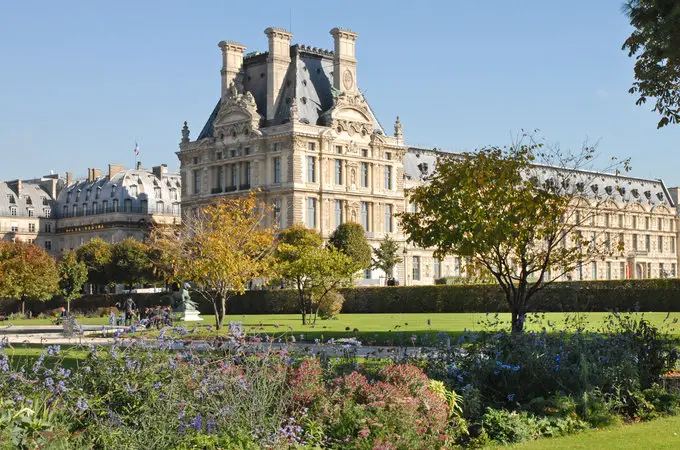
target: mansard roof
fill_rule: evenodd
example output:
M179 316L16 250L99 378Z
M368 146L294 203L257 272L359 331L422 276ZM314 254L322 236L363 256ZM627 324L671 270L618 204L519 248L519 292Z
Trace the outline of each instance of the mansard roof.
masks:
M333 69L333 52L297 44L290 47L291 62L279 94L282 101L278 102L278 108L272 121L262 126L272 126L290 122L290 108L294 100L298 109L300 122L315 125L324 125L321 115L333 107L332 75ZM257 111L263 117L267 116L266 106L267 94L267 52L249 54L244 57L242 75L242 82L244 90L250 92L253 96L257 105ZM209 137L213 137L213 124L219 113L221 103L219 100L198 137L198 140ZM369 105L374 130L379 130L384 133L383 128Z
M18 190L18 182L0 182L0 215L7 216L28 217L28 209L33 209L33 217L45 217L45 210L51 210L53 200L49 192L42 187L35 179L28 181L22 181L20 190ZM11 214L11 209L16 209L15 214Z
M582 170L568 170L546 165L535 164L528 175L537 177L542 183L550 180L564 185L564 191L573 194L596 200L610 199L618 203L628 204L637 203L653 206L664 205L671 208L675 205L663 181L659 179L647 179L612 173ZM429 149L417 147L410 147L404 158L404 174L407 179L424 181L436 171L437 160L441 156L456 156L462 153L445 152L437 149Z

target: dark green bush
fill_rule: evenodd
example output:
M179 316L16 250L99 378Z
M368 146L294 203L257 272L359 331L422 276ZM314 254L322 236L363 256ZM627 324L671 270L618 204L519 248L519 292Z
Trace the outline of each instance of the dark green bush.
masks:
M535 312L582 312L615 310L628 311L635 309L642 311L680 311L680 279L653 279L649 280L631 280L568 282L554 283L538 293L531 301L529 309ZM507 312L508 308L501 290L495 285L441 285L378 287L353 287L339 290L345 299L342 313L424 313ZM228 314L293 314L298 312L296 291L287 289L250 290L243 295L231 298L228 303ZM128 294L114 295L87 295L71 303L72 309L82 312L92 311L100 307L112 305ZM166 294L133 294L134 301L141 307L167 302ZM64 302L58 296L45 303L28 301L26 307L35 314L61 306ZM18 312L19 304L14 300L0 300L0 313ZM213 314L212 306L198 295L193 295L202 314Z

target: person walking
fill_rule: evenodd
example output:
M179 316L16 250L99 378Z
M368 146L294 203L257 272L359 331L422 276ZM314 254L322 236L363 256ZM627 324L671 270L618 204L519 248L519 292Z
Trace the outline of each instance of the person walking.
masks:
M135 303L131 297L129 297L125 302L125 325L129 327L132 323L132 321L136 307Z

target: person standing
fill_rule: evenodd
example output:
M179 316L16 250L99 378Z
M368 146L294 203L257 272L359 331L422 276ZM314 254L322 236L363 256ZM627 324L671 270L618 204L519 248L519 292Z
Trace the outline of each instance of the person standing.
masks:
M132 321L136 307L135 303L131 297L129 297L125 302L125 325L128 326L132 324Z

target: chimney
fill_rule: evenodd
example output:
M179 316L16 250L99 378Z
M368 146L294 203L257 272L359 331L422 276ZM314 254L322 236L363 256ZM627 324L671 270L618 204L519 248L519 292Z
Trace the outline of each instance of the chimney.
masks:
M101 176L101 169L97 168L94 168L92 169L93 173L93 179L96 180L100 178Z
M355 41L359 34L337 27L330 30L330 34L334 37L334 57L333 84L334 88L352 94L357 91L356 74Z
M154 166L152 169L153 173L158 179L162 179L164 175L168 173L167 164L163 164L159 166Z
M225 98L228 92L229 87L233 81L236 85L236 78L242 67L243 61L243 55L247 47L232 41L221 41L218 45L222 51L221 86L221 98Z
M109 164L109 173L108 175L110 181L116 174L125 170L125 166L119 165Z
M136 165L136 169L138 170L142 170L142 165L141 161L138 161Z
M269 44L269 52L267 60L267 90L266 117L267 121L273 120L275 115L280 90L282 86L290 64L290 41L293 35L289 32L283 29L269 27L263 32L267 35Z
M70 186L71 185L73 181L72 172L66 172L66 186Z

